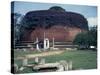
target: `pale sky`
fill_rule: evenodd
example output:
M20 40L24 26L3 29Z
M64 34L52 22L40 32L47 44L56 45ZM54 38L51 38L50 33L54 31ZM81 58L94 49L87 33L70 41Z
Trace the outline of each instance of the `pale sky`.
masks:
M41 10L46 10L53 6L59 6L63 8L67 11L74 12L82 14L85 18L87 18L89 26L92 26L97 25L97 6L93 6L81 5L76 5L62 4L47 3L43 3L29 2L20 2L22 1L18 2L20 1L15 1L14 6L14 12L20 13L20 14L24 15L28 12L30 11Z

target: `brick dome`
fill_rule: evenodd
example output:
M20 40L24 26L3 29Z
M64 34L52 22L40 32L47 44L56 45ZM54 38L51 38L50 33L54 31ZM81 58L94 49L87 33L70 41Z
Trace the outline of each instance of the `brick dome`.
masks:
M43 40L44 36L43 38L44 32L46 33L46 37L50 39L51 41L53 37L54 37L56 41L73 41L76 35L81 32L89 30L88 29L88 23L85 17L82 15L78 13L65 11L66 10L58 6L54 6L47 10L30 11L25 15L23 19L22 24L24 31L22 37L21 35L21 40L24 41L36 41L34 40L38 37L41 40Z

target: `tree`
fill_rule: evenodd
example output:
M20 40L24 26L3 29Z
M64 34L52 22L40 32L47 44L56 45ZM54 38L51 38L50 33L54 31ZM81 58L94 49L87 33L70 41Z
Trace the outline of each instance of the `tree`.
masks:
M91 27L89 33L90 35L91 33L91 38L92 36L90 44L97 47L97 26L93 26L95 27Z
M89 31L85 32L79 33L74 40L73 43L79 45L81 47L82 46L84 48L89 48L91 46L96 46L97 48L97 27L92 27Z
M16 13L11 13L11 28L12 32L14 35L14 43L17 43L20 39L20 33L21 21L23 17L22 14Z

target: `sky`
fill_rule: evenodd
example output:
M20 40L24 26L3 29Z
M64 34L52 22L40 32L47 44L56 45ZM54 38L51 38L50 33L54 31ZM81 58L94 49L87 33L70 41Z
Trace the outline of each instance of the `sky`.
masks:
M59 6L66 10L66 11L75 12L83 15L88 21L88 25L91 26L97 25L97 6L93 6L81 5L77 5L63 4L48 3L43 3L29 2L25 2L17 1L15 2L13 8L14 6L14 13L19 13L23 15L24 15L28 12L30 11L41 10L48 10L50 7L55 6Z

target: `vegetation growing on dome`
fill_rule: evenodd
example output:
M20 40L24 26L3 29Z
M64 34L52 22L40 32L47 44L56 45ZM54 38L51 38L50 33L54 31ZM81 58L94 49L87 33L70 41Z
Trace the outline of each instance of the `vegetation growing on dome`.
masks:
M54 6L52 7L48 10L57 11L65 12L65 9L62 8L58 6Z
M23 27L31 29L35 29L37 27L49 28L55 25L60 25L72 27L76 27L86 30L88 30L88 22L86 18L82 15L77 13L71 12L64 11L66 10L58 6L53 6L55 7L52 7L48 10L44 10L34 11L30 11L27 13L26 14L23 19L21 23Z

